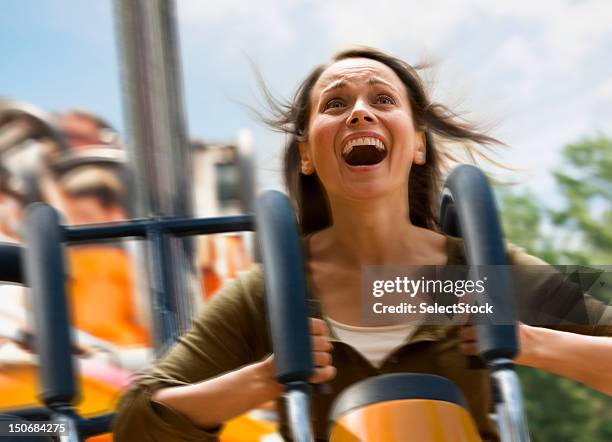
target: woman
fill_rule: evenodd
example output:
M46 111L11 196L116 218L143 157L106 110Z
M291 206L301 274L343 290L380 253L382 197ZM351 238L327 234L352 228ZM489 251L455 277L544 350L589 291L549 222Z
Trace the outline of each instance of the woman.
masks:
M490 408L488 372L469 368L464 354L474 353L473 330L465 328L458 337L457 329L438 326L395 326L391 328L363 330L360 326L360 266L370 264L423 265L465 264L461 241L437 233L435 211L443 159L433 137L490 145L496 140L482 134L438 104L430 102L414 69L401 61L372 49L357 49L339 53L331 63L316 68L300 86L292 103L285 108L277 105L278 117L269 122L290 134L285 159L285 174L290 194L297 206L307 257L311 295L320 300L326 321L312 320L313 356L317 370L310 382L331 382L331 395L314 394L313 423L317 439L325 440L328 410L335 397L350 384L376 374L404 371L432 373L447 377L462 389L480 432L484 439L496 440L496 432L487 415ZM282 390L274 379L273 360L265 322L262 271L259 267L231 284L211 301L189 331L151 373L141 377L138 384L125 396L115 427L117 440L213 440L221 423L266 401L279 398ZM541 263L514 248L509 251L511 261L518 264ZM522 326L521 337L529 344L536 331ZM601 316L601 307L587 298L589 312ZM524 363L536 363L531 348L523 354ZM609 328L589 328L590 333L608 334ZM367 339L380 333L385 337L374 342ZM591 383L590 375L580 374ZM281 431L287 432L282 418ZM571 363L573 371L580 365Z

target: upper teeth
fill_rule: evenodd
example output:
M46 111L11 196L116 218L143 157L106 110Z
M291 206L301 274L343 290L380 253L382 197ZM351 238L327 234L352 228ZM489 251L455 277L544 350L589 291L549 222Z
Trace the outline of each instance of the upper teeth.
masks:
M353 150L354 146L361 145L371 145L375 146L377 150L381 151L385 151L386 149L385 145L380 139L371 137L365 137L353 139L348 141L344 147L342 153L343 155L347 155Z

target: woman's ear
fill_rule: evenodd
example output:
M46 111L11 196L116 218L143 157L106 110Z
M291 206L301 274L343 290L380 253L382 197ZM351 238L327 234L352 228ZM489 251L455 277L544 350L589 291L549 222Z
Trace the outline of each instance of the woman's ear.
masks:
M426 135L424 131L418 131L416 134L416 142L414 154L414 163L418 165L424 165L426 162Z
M309 148L307 143L300 142L299 145L300 161L301 173L305 175L310 175L314 173L314 166L310 157Z

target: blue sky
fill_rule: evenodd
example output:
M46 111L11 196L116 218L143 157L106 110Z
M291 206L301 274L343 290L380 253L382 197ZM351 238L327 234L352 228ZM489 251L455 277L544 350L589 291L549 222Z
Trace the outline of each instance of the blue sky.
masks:
M435 61L434 69L424 73L435 98L485 126L512 148L500 157L509 165L522 169L513 177L543 194L552 189L548 170L559 165L559 149L565 144L600 131L612 135L612 4L608 1L535 1L439 0L430 2L343 0L339 1L227 0L223 2L177 0L185 97L190 136L211 141L233 141L242 127L253 130L262 180L267 187L277 182L276 164L283 138L260 125L242 103L257 104L257 84L246 55L255 61L274 92L287 98L308 70L341 48L354 43L379 47L412 63ZM123 129L117 53L110 0L10 0L3 3L0 27L0 96L27 101L51 111L74 107L86 108L105 117L119 129Z

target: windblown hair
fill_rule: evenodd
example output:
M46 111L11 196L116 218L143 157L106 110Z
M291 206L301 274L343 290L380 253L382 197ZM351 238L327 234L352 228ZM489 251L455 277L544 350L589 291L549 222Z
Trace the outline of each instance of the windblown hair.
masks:
M411 107L415 127L424 132L426 145L426 163L422 165L413 164L409 178L409 217L412 224L434 230L439 228L436 208L439 203L439 195L443 171L450 162L458 157L449 150L442 151L435 145L442 141L460 141L468 155L479 154L486 157L481 151L501 142L478 130L474 125L462 119L443 105L431 101L417 72L419 68L378 50L365 47L359 47L342 51L333 56L331 62L317 66L299 86L290 102L278 101L262 83L262 89L271 112L271 116L262 118L273 129L288 134L284 156L284 177L288 192L295 203L303 235L328 227L332 222L326 192L316 174L304 175L300 171L299 143L308 139L308 127L311 105L310 97L312 89L323 72L334 62L352 58L364 58L377 61L389 67L405 85Z

